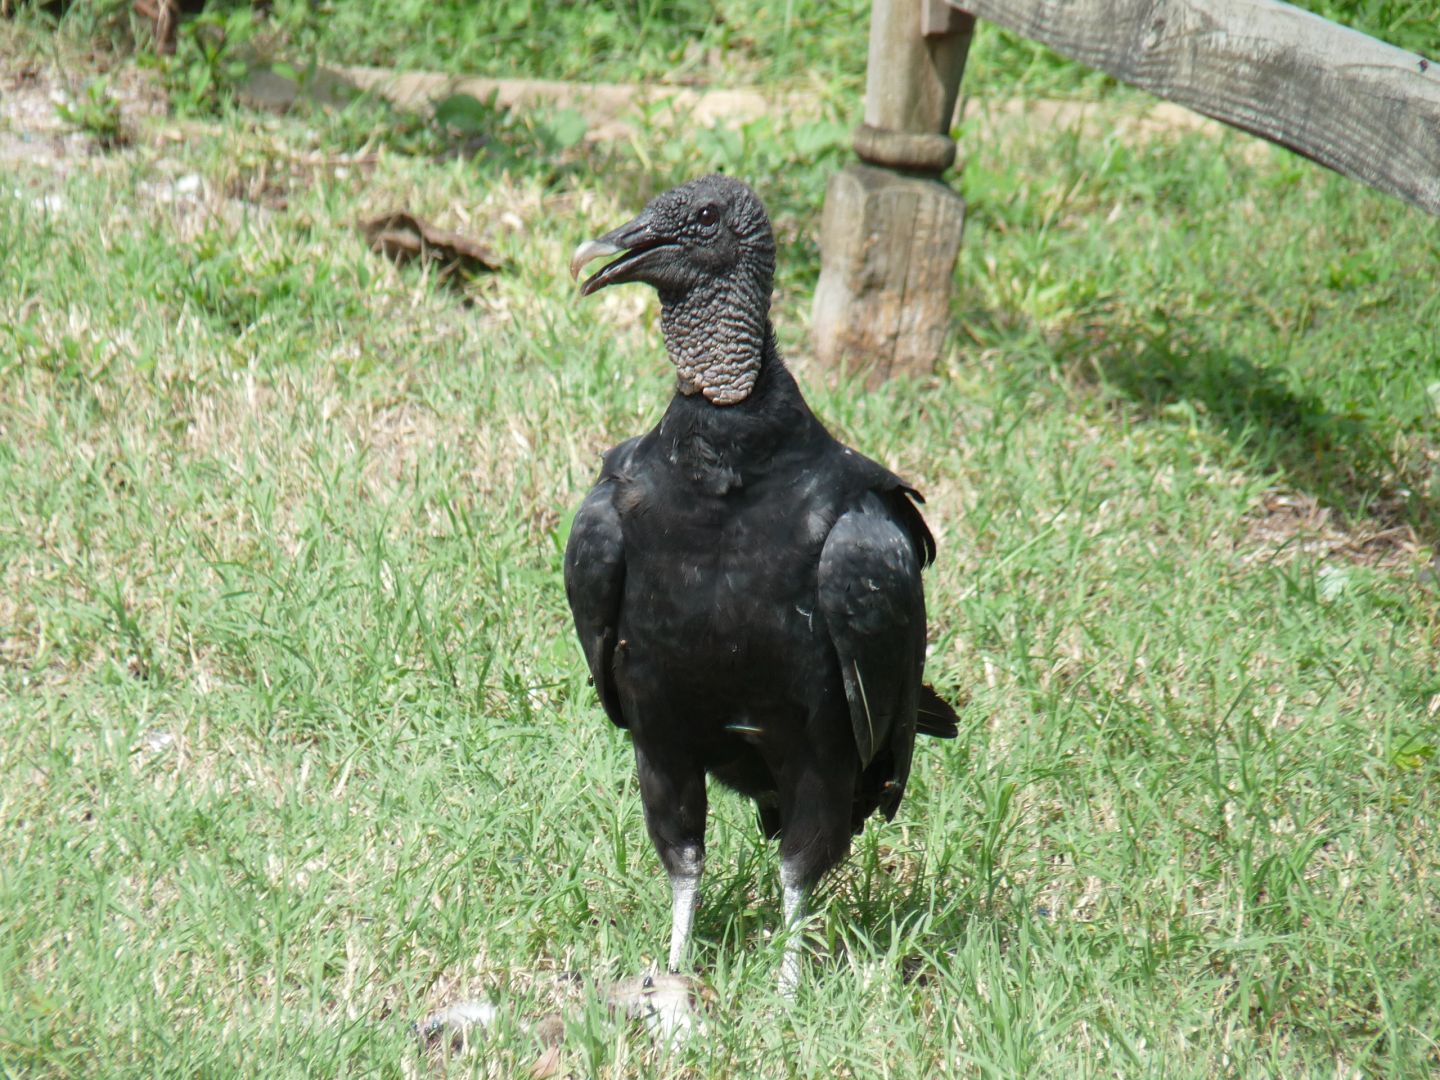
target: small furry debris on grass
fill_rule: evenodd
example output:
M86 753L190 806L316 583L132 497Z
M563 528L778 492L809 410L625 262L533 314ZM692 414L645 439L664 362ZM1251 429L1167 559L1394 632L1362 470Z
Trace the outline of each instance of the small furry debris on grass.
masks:
M458 1053L467 1049L483 1031L494 1024L498 1016L498 1008L488 1001L461 1001L430 1013L416 1028L417 1033L427 1045L436 1045L443 1039L448 1039L451 1049Z
M486 1031L494 1026L500 1014L497 1006L487 1001L462 1001L432 1012L414 1028L424 1046L431 1049L444 1049L455 1056L466 1053L483 1041ZM529 1025L523 1025L543 1049L525 1073L531 1080L541 1080L558 1074L564 1033L564 1022L558 1013L552 1013Z
M665 1040L682 1039L705 1028L701 1012L712 1004L713 992L697 980L678 974L646 975L598 987L599 998L617 1015L643 1022L647 1031ZM434 1050L443 1048L454 1054L466 1053L483 1042L487 1031L495 1027L501 1015L500 1008L488 1000L464 1000L436 1009L413 1028L424 1047ZM565 1035L565 1016L553 1011L532 1022L521 1020L519 1028L529 1033L543 1049L527 1072L535 1080L558 1073Z
M499 261L491 251L472 240L457 233L440 229L405 211L398 211L367 221L360 226L372 251L382 254L401 265L417 258L436 267L439 281L458 285L455 275L468 278L482 272L493 272L499 270Z
M642 1020L648 1030L667 1039L677 1036L683 1037L704 1026L699 1011L711 1001L712 992L697 980L675 973L644 976L615 983L605 989L605 1001L613 1008L631 1018Z
M159 729L151 729L141 735L132 749L132 753L142 752L146 753L157 754L170 749L174 746L175 738L172 733Z

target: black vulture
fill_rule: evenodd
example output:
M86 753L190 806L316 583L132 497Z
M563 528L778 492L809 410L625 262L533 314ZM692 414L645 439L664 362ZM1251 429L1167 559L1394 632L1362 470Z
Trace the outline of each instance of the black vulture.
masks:
M664 343L678 373L676 391L657 427L610 450L573 523L565 555L566 592L594 686L609 718L632 736L646 825L673 887L673 916L668 967L678 971L684 959L704 860L707 774L755 800L763 833L779 842L787 940L779 982L792 992L800 975L799 924L810 888L848 854L851 839L875 810L893 818L906 788L916 732L953 738L957 716L922 680L927 625L921 571L935 556L935 543L917 507L921 495L890 471L837 441L813 414L778 352L769 314L776 246L764 204L746 184L717 174L692 181L655 197L634 220L576 249L571 274L598 257L619 256L583 283L582 296L619 283L642 282L658 290Z

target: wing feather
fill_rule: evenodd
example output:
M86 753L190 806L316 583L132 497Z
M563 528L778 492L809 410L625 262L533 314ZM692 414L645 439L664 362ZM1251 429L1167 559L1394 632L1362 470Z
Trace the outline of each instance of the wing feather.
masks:
M613 503L614 480L602 479L585 499L575 517L565 552L564 567L565 587L577 631L594 686L610 720L621 728L628 727L613 678L613 663L625 581L625 552L620 516Z
M890 817L898 805L907 781L916 730L925 641L925 610L921 573L921 558L910 522L900 518L881 496L869 493L834 523L823 546L818 573L818 597L838 659L850 712L857 751L864 767L884 756L890 776L884 777L879 807Z

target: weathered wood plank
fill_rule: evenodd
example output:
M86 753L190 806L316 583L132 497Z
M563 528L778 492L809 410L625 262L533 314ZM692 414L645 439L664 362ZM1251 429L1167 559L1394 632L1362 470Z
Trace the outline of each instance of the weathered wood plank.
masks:
M1433 214L1440 214L1440 65L1276 0L950 0L953 6L1045 44L1068 57L1199 112L1282 145L1350 177L1397 196Z

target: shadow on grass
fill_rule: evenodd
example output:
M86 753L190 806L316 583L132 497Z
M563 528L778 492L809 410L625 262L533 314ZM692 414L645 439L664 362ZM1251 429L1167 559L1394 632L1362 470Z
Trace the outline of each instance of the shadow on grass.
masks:
M926 883L885 879L862 887L860 868L849 861L819 886L811 901L811 915L806 932L809 979L828 980L848 968L857 956L875 959L893 954L896 974L905 982L925 983L943 976L954 964L955 951L974 945L979 935L1001 950L1014 938L1023 915L998 897L991 905L976 896L975 880L948 868ZM727 873L706 895L695 916L692 958L703 978L712 963L727 967L743 957L762 966L772 960L778 978L783 917L780 898L763 889L757 898L751 890L758 882ZM661 935L652 946L660 951L668 939Z
M1237 354L1212 348L1194 328L1166 316L1167 327L1159 333L1136 327L1117 336L1111 326L1082 340L1062 342L1056 352L1069 376L1129 399L1148 417L1172 419L1189 414L1197 426L1222 436L1259 471L1282 473L1290 486L1309 495L1347 521L1368 523L1379 530L1413 527L1420 542L1431 543L1440 537L1440 508L1430 496L1431 466L1420 452L1401 458L1387 449L1400 425L1381 427L1363 413L1341 414L1328 407L1320 395L1295 386L1283 370L1271 370Z

